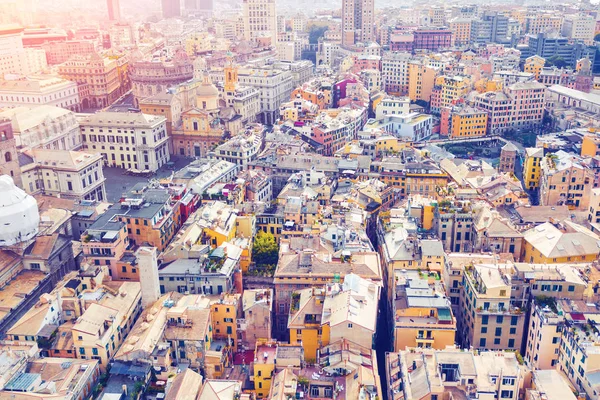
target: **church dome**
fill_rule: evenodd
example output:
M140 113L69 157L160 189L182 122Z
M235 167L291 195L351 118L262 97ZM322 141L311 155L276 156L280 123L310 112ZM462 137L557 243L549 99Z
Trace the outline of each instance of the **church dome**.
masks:
M37 234L40 220L37 202L34 198L26 193L15 185L12 178L6 174L0 177L0 204L0 246L9 246L35 238Z
M196 93L198 97L218 97L219 95L218 89L211 83L207 83L205 82L197 88Z

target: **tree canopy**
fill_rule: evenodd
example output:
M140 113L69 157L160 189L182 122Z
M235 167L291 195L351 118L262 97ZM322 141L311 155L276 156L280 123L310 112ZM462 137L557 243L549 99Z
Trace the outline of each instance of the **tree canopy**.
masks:
M275 267L277 263L279 247L274 237L271 233L266 233L260 230L259 233L255 236L253 245L252 254L253 261L255 262L257 268L264 268Z

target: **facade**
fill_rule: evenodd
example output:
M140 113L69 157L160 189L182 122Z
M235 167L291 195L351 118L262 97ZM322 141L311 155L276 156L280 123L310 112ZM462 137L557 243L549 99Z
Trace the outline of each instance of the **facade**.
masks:
M420 50L439 51L445 49L449 49L452 45L452 31L446 28L430 29L421 28L413 31L413 50Z
M10 24L4 25L0 30L0 76L7 74L27 75L34 74L39 72L47 67L46 55L43 49L35 48L24 48L23 41L23 29L19 25L13 24L13 19Z
M23 181L23 189L30 194L36 194L40 193L56 197L77 200L102 201L106 200L105 181L102 169L103 160L99 153L94 154L85 152L61 150L34 149L29 153L34 162L21 166L21 174Z
M408 94L409 88L409 63L411 59L411 55L408 53L396 52L388 52L390 53L385 53L382 59L382 65L381 70L383 87L388 94L403 95Z
M509 142L502 147L500 157L500 163L498 169L499 172L504 173L508 172L509 173L514 173L515 171L516 159L518 150L515 145Z
M194 75L194 68L191 61L183 51L179 51L174 57L173 60L157 62L151 61L136 61L131 64L130 76L136 107L142 99L166 92L171 88L181 83L191 80Z
M161 116L155 116L138 113L116 112L100 112L98 113L84 116L80 121L82 137L85 149L92 152L99 152L102 156L106 165L128 169L155 171L169 161L170 155L166 125L166 119Z
M21 173L19 164L16 140L13 133L11 123L9 119L5 119L0 122L0 175L7 175L11 177L17 187L22 187Z
M277 14L275 0L244 0L242 7L243 9L244 39L250 41L263 44L263 47L271 47L276 48L277 44Z
M64 63L59 65L58 70L59 75L63 78L77 83L81 102L81 109L99 108L106 107L111 104L127 91L128 87L123 85L119 78L118 64L117 60L107 58L103 57L96 53L92 53L88 55L76 55L72 57Z
M481 137L486 135L487 131L487 112L473 108L473 107L464 106L462 107L453 107L450 114L450 120L448 136L452 139L470 137Z
M262 148L262 132L249 132L245 134L243 133L232 138L217 147L214 151L214 157L223 160L239 165L242 169L246 169L249 163L255 159Z
M581 14L566 15L562 21L561 34L564 36L574 41L581 41L587 45L592 45L594 41L594 37L596 29L596 21L591 15Z
M10 119L17 147L23 150L35 149L72 150L79 150L82 146L82 137L80 133L79 124L75 115L73 112L63 108L41 105L43 106L24 106L6 110L0 113L0 117Z
M67 61L72 57L78 55L88 55L95 52L95 47L93 41L81 40L68 40L70 41L49 42L42 44L41 47L46 53L47 61L49 65L56 65L61 64Z
M30 106L43 104L66 109L76 112L80 112L80 99L77 84L59 77L48 75L32 75L22 80L0 81L0 107L9 107Z
M588 210L591 193L594 182L594 171L586 165L581 157L567 153L563 151L559 151L551 155L547 156L542 159L541 165L540 188L540 205L553 206L562 205L566 205L573 209L582 210Z
M523 172L525 187L526 189L531 190L535 189L539 187L541 174L542 170L542 160L544 157L544 152L543 148L526 148L526 155L523 166Z
M359 43L371 42L375 40L375 9L373 0L343 0L342 5L342 45L349 46Z

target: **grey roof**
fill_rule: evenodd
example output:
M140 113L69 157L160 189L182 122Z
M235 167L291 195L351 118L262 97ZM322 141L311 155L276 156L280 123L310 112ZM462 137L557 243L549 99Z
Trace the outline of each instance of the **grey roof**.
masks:
M40 374L34 373L21 373L8 382L4 388L5 390L14 391L27 391L36 380L41 380Z

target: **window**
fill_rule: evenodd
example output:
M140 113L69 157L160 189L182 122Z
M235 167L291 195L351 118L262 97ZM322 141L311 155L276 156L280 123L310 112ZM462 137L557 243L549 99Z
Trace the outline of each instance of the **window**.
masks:
M486 344L486 338L480 338L479 348L480 347L485 348Z
M503 322L503 316L497 316L496 319L496 323L498 324L502 324Z
M484 334L488 333L487 332L487 327L482 327L481 329L481 333Z
M503 378L502 383L502 385L513 386L515 383L515 379L513 378Z
M509 339L508 342L508 347L510 348L514 348L515 340L513 339Z
M501 339L499 338L495 338L494 341L494 345L500 345L500 343Z
M348 323L348 328L352 328L353 327L352 323Z
M512 335L516 334L516 328L512 328L511 326L509 333Z
M482 317L482 325L487 325L488 323L489 316L485 315L483 316Z
M511 324L512 326L516 326L518 323L518 316L512 316L511 319Z
M500 337L498 336L502 336L502 328L500 327L496 327L495 330L495 336Z
M31 263L30 266L31 269L34 270L41 270L41 266L40 263Z
M509 390L503 390L500 397L504 399L505 398L513 398L513 391Z

